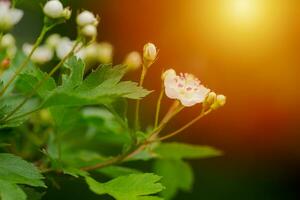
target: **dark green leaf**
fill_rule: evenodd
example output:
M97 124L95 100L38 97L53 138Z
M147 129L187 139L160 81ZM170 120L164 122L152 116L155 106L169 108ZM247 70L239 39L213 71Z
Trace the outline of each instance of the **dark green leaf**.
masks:
M184 191L190 191L192 188L193 180L194 180L193 176L193 172L190 166L186 162L179 160L156 160L154 167L154 172L163 177L161 181L162 183L166 188L167 189L161 192L162 196L166 199L171 199L175 196L177 191L180 189Z

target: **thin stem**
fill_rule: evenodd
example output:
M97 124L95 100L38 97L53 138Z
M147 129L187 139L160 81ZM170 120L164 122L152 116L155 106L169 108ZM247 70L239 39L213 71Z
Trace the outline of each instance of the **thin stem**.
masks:
M191 121L185 125L173 132L164 136L163 136L156 140L158 141L162 141L170 138L180 133L195 123L208 114L213 110L210 109L206 111L201 113L198 117L195 118Z
M156 141L154 139L159 133L169 120L171 119L183 109L183 106L180 106L177 101L177 103L175 103L171 106L170 110L166 115L158 127L159 128L154 129L147 140L142 143L135 146L129 151L125 153L108 160L94 165L81 168L81 170L88 171L94 170L106 167L111 165L120 163L129 159L140 152L146 148L148 144L152 143L152 141ZM174 112L170 113L171 109Z
M161 102L164 94L164 86L162 82L162 84L160 94L158 98L156 109L155 120L154 127L155 129L158 125L160 110L161 106Z
M0 32L0 42L1 42L4 34L2 33L4 32Z
M15 79L28 64L33 54L38 47L41 43L46 33L53 27L47 27L44 25L41 32L34 45L30 53L29 54L20 66L13 75L4 86L0 92L0 96L4 96L3 95L11 84Z
M136 104L135 115L135 125L134 123L135 130L138 130L139 128L139 120L140 100L137 100ZM147 67L143 66L142 68L142 72L140 77L139 86L143 86L144 81L147 71Z
M2 120L6 120L14 114L30 99L44 83L57 71L70 56L73 55L74 51L77 47L80 42L80 40L78 40L74 45L72 49L49 73L33 88L32 92L28 94L20 104L11 112ZM30 111L29 113L31 113Z

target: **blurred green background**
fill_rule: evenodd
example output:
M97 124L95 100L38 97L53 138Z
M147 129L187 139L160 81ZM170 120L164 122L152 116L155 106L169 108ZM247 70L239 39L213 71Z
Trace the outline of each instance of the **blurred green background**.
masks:
M179 193L177 200L197 199L214 200L299 200L300 141L299 132L300 91L298 86L300 65L299 57L300 47L299 1L289 0L261 0L264 17L259 23L255 21L236 21L230 24L230 19L219 19L223 3L219 0L116 0L65 0L65 4L71 6L74 13L83 8L98 13L101 18L101 24L99 28L99 41L110 41L115 47L114 63L120 63L128 51L142 49L143 44L150 41L155 43L160 49L159 60L151 71L145 86L150 89L158 89L160 84L160 73L163 68L173 67L180 71L191 71L202 79L206 85L228 96L228 103L225 108L217 111L176 139L182 141L197 144L212 145L226 152L223 157L194 162L193 167L196 176L194 190L189 193ZM42 13L37 11L43 1L31 0L24 0L20 6L26 11L21 23L15 28L14 33L19 39L19 45L26 41L31 43L39 33L42 23ZM83 182L64 177L60 180L61 188L50 188L44 199L48 200L59 199L83 199L87 200L106 199L91 193ZM144 120L150 123L153 116L152 107L157 95L153 95L143 104ZM54 31L74 38L76 34L76 25L72 22L58 27ZM191 118L196 111L191 109L186 114L180 117L168 128L173 129ZM131 74L128 78L137 79L137 74Z

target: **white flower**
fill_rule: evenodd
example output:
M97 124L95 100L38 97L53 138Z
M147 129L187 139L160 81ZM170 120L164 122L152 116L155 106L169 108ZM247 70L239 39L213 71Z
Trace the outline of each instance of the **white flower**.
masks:
M189 107L194 105L200 103L204 102L206 98L210 91L209 89L200 84L200 82L195 76L191 74L186 74L188 73L177 75L175 71L176 70L170 69L166 71L165 71L163 75L164 84L165 88L165 92L168 97L172 99L176 99L180 101L183 106Z
M144 45L143 52L143 57L145 61L150 62L154 62L157 56L157 50L155 45L151 43L148 43Z
M12 35L8 33L9 34L5 34L2 38L0 42L0 48L7 48L14 47L15 45L15 39Z
M139 68L142 64L142 59L140 53L136 51L132 51L134 52L131 52L127 55L125 59L124 64L127 65L127 69L130 70L135 70Z
M58 0L51 0L47 2L44 6L43 11L45 15L51 18L55 18L54 19L63 17L64 11L64 9L62 3Z
M46 40L46 42L45 42L48 47L55 49L58 44L59 44L61 40L61 36L60 35L55 33L55 34L50 35Z
M31 57L31 60L35 63L40 64L44 64L50 61L53 57L53 52L49 47L45 46L41 46L36 49ZM23 46L23 52L28 56L32 50L33 46L33 45L25 43Z
M75 41L71 41L68 37L62 37L59 42L55 48L56 54L59 59L62 59L68 55L72 50L76 42ZM83 52L78 50L80 49L82 44L80 45L78 45L74 51L75 52L75 56L79 57L77 58L82 58L83 54L82 54Z
M18 9L12 8L10 8L10 2L6 1L0 1L0 31L7 31L11 29L12 27L20 21L23 15L23 11Z
M72 42L68 37L63 37L57 45L56 48L56 54L58 58L63 59L66 55L67 57L67 54L71 51L74 44L73 40Z
M81 26L92 25L97 26L98 22L98 21L94 14L89 11L84 11L80 13L77 17L76 21L79 26Z
M97 35L97 28L93 25L87 25L83 27L81 31L84 36L89 37L96 37Z

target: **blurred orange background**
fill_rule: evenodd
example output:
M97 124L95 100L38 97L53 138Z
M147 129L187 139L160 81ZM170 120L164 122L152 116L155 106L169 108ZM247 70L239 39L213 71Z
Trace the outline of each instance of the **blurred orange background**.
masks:
M129 0L103 1L89 1L89 8L101 15L100 40L111 41L115 45L116 63L121 62L126 53L132 50L141 50L144 43L150 41L156 44L160 50L158 62L150 70L146 83L147 88L159 90L160 84L160 73L162 69L172 67L178 71L194 73L210 88L227 96L229 102L225 107L209 116L180 136L184 140L189 142L214 145L242 157L257 156L261 158L284 155L285 158L300 159L299 145L300 115L300 92L298 88L298 83L300 71L300 11L300 1L294 0L190 0L186 1L178 0ZM197 109L191 108L186 115L178 118L171 128L175 128L180 124L184 124L192 115L196 115ZM145 109L146 117L150 123L153 114L152 108ZM152 105L155 100L156 96L146 98Z

